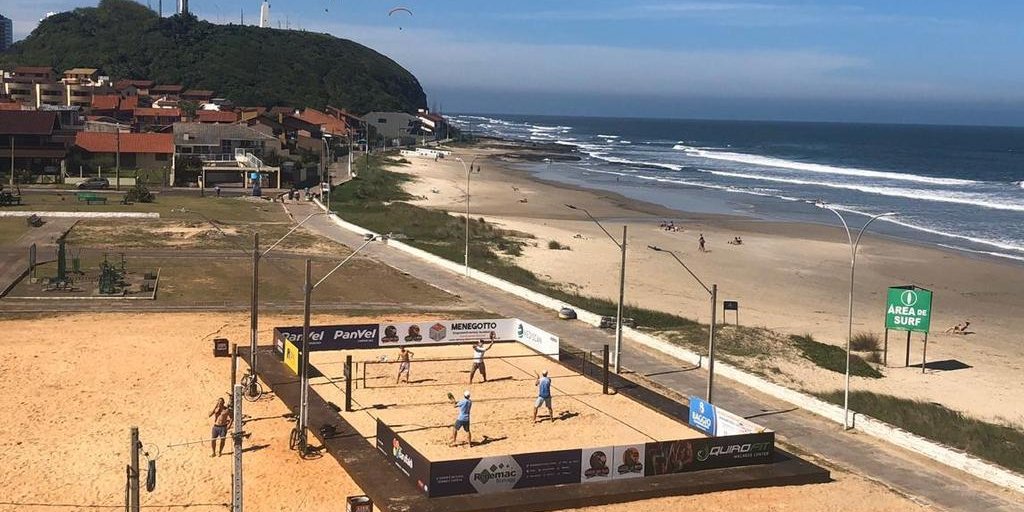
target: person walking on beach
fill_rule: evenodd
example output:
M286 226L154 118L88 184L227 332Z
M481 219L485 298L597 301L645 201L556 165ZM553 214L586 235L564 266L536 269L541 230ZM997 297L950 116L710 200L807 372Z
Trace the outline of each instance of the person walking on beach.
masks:
M703 253L706 252L706 242L704 237L701 233L698 241L699 247L699 251Z
M409 384L410 359L414 354L413 352L408 350L403 346L401 348L397 359L399 364L398 374L396 380L396 384L400 382L403 372L405 375L405 382Z
M486 370L483 358L486 351L493 347L494 340L492 340L485 346L484 340L480 339L473 348L474 352L473 363L469 380L471 384L478 369L479 370L484 382L487 382Z
M209 416L214 418L214 424L212 428L211 447L211 457L215 457L222 454L225 443L227 431L233 420L230 405L225 405L224 399L220 398ZM218 438L220 442L218 451L216 446Z
M470 425L470 413L472 406L472 402L470 398L470 390L465 390L463 399L455 403L455 407L459 410L454 426L452 440L450 446L455 446L459 429L461 428L465 430L467 434L468 443L468 447L472 447L472 437Z
M551 386L551 379L549 378L547 370L544 370L540 376L538 376L535 384L538 388L538 396L535 402L535 406L533 414L533 422L537 424L537 414L541 405L545 405L549 412L549 418L552 422L554 419L551 398L551 394L550 390Z

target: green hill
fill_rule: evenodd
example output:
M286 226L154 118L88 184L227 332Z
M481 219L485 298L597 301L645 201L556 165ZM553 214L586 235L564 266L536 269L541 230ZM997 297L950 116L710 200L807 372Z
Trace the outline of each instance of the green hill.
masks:
M387 57L357 43L324 34L236 25L218 25L198 20L191 15L162 18L146 7L128 0L101 0L98 7L77 9L47 17L27 38L0 55L0 69L11 69L14 65L54 67L58 72L75 67L95 67L114 78L152 79L159 83L178 83L190 88L213 90L240 105L277 105L322 107L327 104L362 112L373 110L413 111L426 105L426 97L417 79L409 72Z

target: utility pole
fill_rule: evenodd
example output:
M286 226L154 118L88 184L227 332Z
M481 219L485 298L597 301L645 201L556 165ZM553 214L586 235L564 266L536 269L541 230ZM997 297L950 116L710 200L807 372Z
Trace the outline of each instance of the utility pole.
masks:
M232 486L232 512L243 512L243 506L242 447L243 430L242 429L242 387L239 383L233 386L233 413L234 417L233 421L234 425L233 442L233 460L234 464Z
M139 454L139 432L138 427L133 426L130 430L130 451L131 455L130 462L131 465L129 479L129 508L130 512L140 512L140 485Z
M258 321L259 280L258 282L260 253L259 250L259 232L254 233L253 250L253 265L252 282L251 305L251 329L250 352L250 360L252 372L255 376L257 372Z
M306 427L308 423L308 344L310 328L310 307L312 286L311 279L311 259L306 259L304 290L304 309L303 332L300 357L301 376L300 380L301 390L300 395L299 442L300 452L304 454L306 450Z
M717 309L717 284L712 284L710 293L711 297L711 312L709 330L709 354L708 371L709 373L707 385L707 402L713 403L713 380L714 376L715 348L716 313Z

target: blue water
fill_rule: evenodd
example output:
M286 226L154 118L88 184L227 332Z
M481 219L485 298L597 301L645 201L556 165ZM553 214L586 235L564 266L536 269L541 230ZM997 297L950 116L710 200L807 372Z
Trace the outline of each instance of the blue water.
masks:
M881 219L878 231L926 243L1024 261L1024 128L858 124L645 119L464 114L452 116L456 124L475 133L509 139L566 145L581 157L580 162L543 164L533 169L547 179L611 190L681 210L748 215L760 218L834 223L834 215L808 202L822 201L847 214L850 225L861 226L865 216L894 210L898 215Z

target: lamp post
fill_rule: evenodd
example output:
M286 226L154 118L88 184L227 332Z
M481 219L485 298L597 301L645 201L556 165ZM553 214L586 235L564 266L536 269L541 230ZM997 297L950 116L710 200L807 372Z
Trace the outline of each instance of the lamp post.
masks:
M717 306L717 284L712 284L710 288L706 285L689 268L678 256L674 251L651 245L647 247L653 251L666 253L673 257L710 295L711 311L709 330L708 361L708 378L706 398L708 402L713 402L714 357L715 349L716 320Z
M818 207L832 211L840 220L846 232L850 246L851 258L848 321L848 336L846 346L846 364L844 398L844 420L843 425L846 430L851 428L849 420L849 400L851 375L850 373L852 330L854 299L854 283L856 259L856 252L863 234L868 226L878 218L895 215L897 212L888 212L872 216L859 231L857 237L853 238L848 224L843 216L835 209L820 201L813 204Z
M254 375L257 375L258 319L259 279L258 281L260 260L297 229L313 217L319 215L324 215L328 212L314 212L306 217L294 226L287 232L263 252L259 252L259 233L254 233L253 260L252 287L251 306L251 335L250 346L251 368Z
M466 174L466 187L465 232L465 251L464 256L465 270L465 274L468 278L469 272L469 249L470 227L470 178L475 161L478 156L472 160L469 169L466 168L464 161L461 157L456 157L456 160L460 162Z
M299 447L300 453L305 453L307 449L306 431L308 426L309 390L309 368L308 345L310 326L311 295L313 290L349 261L372 242L379 240L386 244L391 234L379 234L367 237L363 243L318 281L312 285L311 274L311 260L307 259L305 268L304 295L304 314L303 333L301 346L300 389L300 407L299 422L297 427L299 434Z
M621 261L620 265L619 294L616 313L615 347L613 365L613 370L617 375L620 371L622 330L624 291L626 258L627 238L627 226L623 224L622 240L620 242L606 230L600 222L589 213L586 209L565 203L565 206L571 209L581 211L603 231L621 251Z

